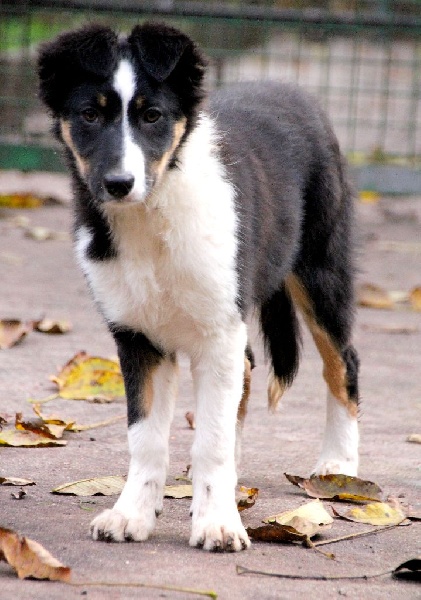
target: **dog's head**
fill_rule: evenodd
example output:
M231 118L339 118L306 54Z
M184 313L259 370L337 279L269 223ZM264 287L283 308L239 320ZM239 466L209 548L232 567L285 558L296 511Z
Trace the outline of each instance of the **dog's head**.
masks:
M143 202L167 169L175 165L178 150L193 126L204 94L202 86L205 62L194 43L183 33L161 24L145 24L135 27L127 37L118 37L111 29L97 25L64 34L41 48L39 59L40 96L51 112L55 121L55 133L65 146L74 173L88 188L95 201Z

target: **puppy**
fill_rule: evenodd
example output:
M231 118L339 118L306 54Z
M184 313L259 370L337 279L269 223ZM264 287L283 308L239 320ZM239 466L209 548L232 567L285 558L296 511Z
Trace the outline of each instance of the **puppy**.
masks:
M104 317L117 345L127 395L130 462L127 482L115 506L96 517L91 527L93 538L117 541L147 539L163 506L163 491L168 465L168 439L177 387L177 354L189 356L195 392L197 425L192 450L193 499L191 545L210 550L240 551L250 544L235 504L236 450L246 409L251 353L247 345L246 317L256 309L271 369L268 394L272 409L297 372L299 352L299 329L295 309L301 310L323 360L328 393L326 430L322 450L313 472L356 475L358 463L358 357L350 341L353 317L352 195L337 141L317 103L294 86L260 82L237 85L206 97L203 82L206 64L196 45L183 33L161 24L143 24L122 38L106 27L94 26L64 34L42 47L39 58L40 95L54 119L55 136L62 142L73 179L75 210L74 234L77 257L99 310Z

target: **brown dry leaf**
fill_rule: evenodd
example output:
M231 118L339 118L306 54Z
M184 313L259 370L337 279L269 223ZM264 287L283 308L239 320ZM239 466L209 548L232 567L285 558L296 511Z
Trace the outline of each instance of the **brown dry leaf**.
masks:
M5 319L0 321L0 349L8 349L20 342L32 329L32 325L28 323L24 323L17 319Z
M288 525L281 525L275 522L275 523L266 524L262 526L255 528L248 527L246 530L251 539L258 541L283 543L296 542L294 541L305 542L309 539L307 535L298 531L295 527Z
M24 420L22 414L23 413L16 413L15 428L20 431L30 431L48 438L54 439L58 439L62 438L64 432L67 428L67 424L62 422L44 420L41 416L28 418Z
M59 389L58 394L61 398L68 399L110 402L119 397L123 397L125 393L123 379L120 370L119 364L115 361L98 357L92 357L83 351L77 354L65 365L57 376L51 376L50 380L57 384Z
M357 290L357 301L360 306L379 309L394 309L394 302L388 292L379 286L370 283L360 284Z
M411 290L409 298L411 306L415 311L421 311L421 287L419 286L417 287L416 287Z
M421 444L421 434L410 434L407 438L406 442L417 443Z
M19 431L15 429L15 430L4 431L0 433L0 446L19 447L41 447L64 446L68 443L65 440L53 439L41 434L36 433L32 431Z
M393 576L398 578L407 579L418 581L421 581L421 556L406 561L398 566L393 572Z
M181 485L169 486L165 486L164 491L164 497L176 499L189 498L193 498L193 489L192 485L188 484L184 485L180 484Z
M34 329L39 332L43 333L52 334L64 334L72 330L72 325L69 321L63 320L54 320L46 318L42 319L34 322Z
M360 502L382 501L382 490L378 485L370 481L362 480L358 478L340 474L334 475L316 476L314 475L307 479L296 476L291 476L285 473L285 475L289 481L305 490L310 497L326 499L340 500Z
M255 503L257 499L259 492L259 488L247 488L241 485L239 489L240 493L240 497L237 498L237 508L239 512L251 508Z
M99 477L81 480L63 484L53 489L51 493L57 494L81 496L97 496L95 495L107 496L120 494L125 484L125 478L121 476L107 476L105 477Z
M27 495L26 490L25 492L22 488L17 492L12 492L11 495L13 499L19 500L23 499Z
M306 503L295 509L286 511L276 515L265 518L264 523L276 523L285 525L286 524L291 524L291 520L295 517L303 518L317 525L330 526L333 522L333 518L326 510L322 502L318 499Z
M194 430L196 428L195 421L194 413L190 411L188 411L185 415L185 417L187 421L190 428L190 429Z
M44 202L44 200L31 194L2 194L0 197L0 207L19 209L37 208L41 206Z
M0 559L8 563L17 573L20 579L28 578L41 579L47 579L57 581L69 582L71 577L71 569L63 565L56 559L40 544L28 538L19 536L16 532L8 529L0 528Z
M361 507L355 507L343 513L333 509L335 514L336 515L346 520L380 526L393 525L397 525L406 519L406 515L399 506L392 507L390 504L381 502L374 502Z
M25 478L7 477L0 477L0 485L9 486L20 486L18 487L36 485L36 484L33 480L23 479Z

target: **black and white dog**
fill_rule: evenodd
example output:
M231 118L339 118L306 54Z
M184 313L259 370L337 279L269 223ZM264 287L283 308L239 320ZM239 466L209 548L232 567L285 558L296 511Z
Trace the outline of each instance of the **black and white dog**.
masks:
M190 359L196 399L196 429L192 452L193 503L191 545L211 550L242 550L250 544L235 504L236 450L246 407L251 355L247 342L246 316L256 307L271 368L269 403L273 408L297 372L300 334L295 309L300 309L322 356L328 391L326 430L321 455L313 471L320 474L337 473L356 475L358 463L358 358L350 342L353 317L352 198L337 140L315 101L293 86L274 83L241 84L205 97L203 82L206 62L193 42L183 33L161 24L143 24L123 38L104 26L92 26L65 34L43 47L39 59L40 95L53 116L56 136L64 145L74 184L76 253L97 304L117 344L127 394L130 462L127 484L114 507L95 517L91 529L94 538L119 541L147 539L163 506L163 490L168 464L168 439L177 387L177 353L185 353Z

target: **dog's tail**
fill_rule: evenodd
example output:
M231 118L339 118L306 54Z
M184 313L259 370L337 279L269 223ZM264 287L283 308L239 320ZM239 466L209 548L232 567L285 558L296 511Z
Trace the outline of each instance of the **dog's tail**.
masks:
M263 304L261 308L260 319L266 353L272 364L272 369L269 380L268 389L268 400L270 409L275 410L278 403L286 388L291 385L298 370L301 341L300 329L294 306L285 285L284 285Z

